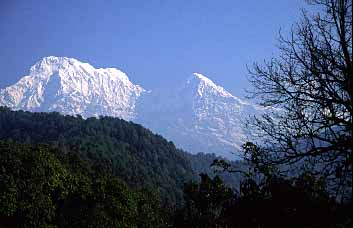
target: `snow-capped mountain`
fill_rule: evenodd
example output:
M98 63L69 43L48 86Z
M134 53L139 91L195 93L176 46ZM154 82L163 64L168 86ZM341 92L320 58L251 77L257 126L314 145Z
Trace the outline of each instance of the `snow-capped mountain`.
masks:
M180 88L168 95L162 94L151 95L144 97L145 101L141 102L146 106L138 106L143 114L139 117L138 121L155 131L160 133L166 137L172 139L177 145L191 152L209 152L232 159L237 157L242 145L246 140L251 138L251 133L244 125L249 115L254 115L263 111L259 107L245 102L234 96L219 86L203 75L195 72ZM153 108L149 105L154 99L154 104Z
M105 115L117 116L128 120L132 119L136 116L135 107L136 101L145 90L141 87L131 83L125 73L114 68L100 69L96 69L87 63L83 63L73 58L59 57L50 56L43 59L31 67L29 75L22 78L15 84L0 91L0 105L7 106L14 109L20 109L32 111L56 111L72 115L79 114L85 117Z
M259 107L245 102L229 93L202 74L194 73L184 84L168 93L157 91L147 91L140 86L134 85L122 71L114 68L96 69L88 63L83 63L73 58L51 57L44 58L32 67L28 76L25 76L13 85L0 90L0 106L7 106L15 110L19 109L31 111L56 111L66 114L74 115L79 114L84 117L99 116L112 116L134 121L139 123L175 142L177 146L193 153L198 152L214 153L232 159L236 158L241 146L252 133L243 126L247 116L263 112Z

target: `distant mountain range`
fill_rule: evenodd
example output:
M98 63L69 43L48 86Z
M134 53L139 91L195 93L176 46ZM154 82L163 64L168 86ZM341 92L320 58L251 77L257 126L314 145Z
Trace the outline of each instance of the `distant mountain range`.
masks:
M245 120L250 115L256 115L264 112L263 108L246 102L234 96L202 74L196 73L186 80L184 84L168 92L168 94L157 91L149 91L138 85L133 84L124 72L114 68L96 69L88 63L83 63L73 58L49 56L44 58L31 67L29 75L23 77L15 84L0 90L0 106L6 106L16 110L24 110L38 112L47 112L56 111L64 114L75 115L80 115L86 118L93 116L113 116L139 123L173 141L179 147L193 153L201 152L212 153L231 159L238 159L240 147L246 140L251 139L252 132L244 126Z

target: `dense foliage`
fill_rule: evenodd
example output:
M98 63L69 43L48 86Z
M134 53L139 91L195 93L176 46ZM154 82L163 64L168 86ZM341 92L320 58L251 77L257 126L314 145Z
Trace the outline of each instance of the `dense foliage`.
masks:
M199 154L187 154L188 159L190 160L193 171L197 174L202 174L200 173L206 174L210 177L213 178L217 176L229 187L235 189L239 189L239 185L242 178L242 176L240 172L235 173L228 170L225 171L222 167L218 166L217 161L223 161L224 158L217 156L214 154L197 153ZM232 167L237 167L237 170L245 172L247 171L249 167L248 163L243 160L239 160L231 161L227 160L227 164ZM198 181L201 181L201 176L199 176Z
M232 189L225 185L221 178L217 176L212 178L205 174L200 175L201 183L191 182L184 185L184 195L185 203L183 208L176 213L174 227L193 228L211 228L215 227L230 228L287 227L352 227L352 195L348 198L338 198L327 188L326 177L314 175L310 172L303 172L298 176L297 174L288 176L284 175L274 166L260 166L257 154L261 152L260 148L250 142L243 145L245 161L232 164L224 160L218 159L214 160L213 165L229 173L236 173L241 175L239 182L239 188ZM245 162L250 165L244 169Z
M249 176L241 181L239 192L235 192L224 184L219 177L210 178L207 174L201 174L201 183L192 182L185 185L184 191L185 203L185 207L176 214L175 223L175 227L186 228L212 228L216 227L225 228L256 228L260 227L264 228L283 227L289 228L304 227L319 228L330 227L352 227L351 213L352 215L351 202L337 203L324 189L321 182L310 175L304 175L297 179L280 178L274 175L268 176L260 180L255 176Z
M152 195L131 189L122 181L108 173L103 173L88 161L80 159L76 153L69 152L65 154L44 145L33 146L0 141L0 227L110 227L165 227L164 215L160 208L158 198Z
M82 119L81 117L64 116L58 113L34 113L19 111L12 111L4 107L0 107L0 140L10 139L14 141L34 145L42 143L50 144L63 153L72 152L76 153L81 158L89 161L100 169L104 173L108 173L118 177L124 181L130 186L136 188L144 187L150 189L162 198L164 204L181 206L182 198L182 187L185 181L190 180L193 176L193 172L184 152L177 150L172 142L168 142L162 137L153 133L139 125L116 118L108 117Z
M211 155L200 154L193 156L185 154L168 141L137 124L112 117L88 118L65 116L55 113L31 113L0 107L0 227L139 227L213 228L334 227L352 227L352 41L352 0L311 0L307 1L322 7L319 14L311 16L304 13L303 20L292 29L288 40L280 37L280 58L273 58L262 66L255 64L251 79L255 89L252 94L263 106L279 107L281 111L254 119L253 124L261 134L261 147L249 142L243 146L245 162L228 162ZM212 163L217 168L230 172L222 175L226 182L232 183L239 181L235 188L228 187L220 177L214 175L208 165ZM200 175L200 182L194 182L192 168L198 172L207 172ZM237 173L233 178L229 173Z
M246 162L226 162L212 155L187 155L176 149L173 144L154 134L138 125L114 118L103 117L99 119L91 118L85 120L79 117L63 116L57 113L31 113L0 108L0 227L157 227L209 228L218 227L226 228L233 227L351 227L351 200L340 203L327 192L324 180L305 172L298 178L291 178L277 175L276 169L256 165L258 161L253 159ZM251 158L256 158L249 150L257 152L256 147L244 144L245 154L249 154ZM229 171L220 178L212 173L211 162L215 169ZM198 172L208 172L200 175L199 183L192 178L191 166ZM239 182L232 188L225 184L222 178L229 183ZM237 172L236 176L232 178L231 172ZM176 212L174 205L178 205Z

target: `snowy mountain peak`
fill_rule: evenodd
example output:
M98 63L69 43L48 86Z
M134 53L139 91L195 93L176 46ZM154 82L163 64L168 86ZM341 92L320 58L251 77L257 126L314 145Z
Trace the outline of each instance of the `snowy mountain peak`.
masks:
M83 71L87 73L87 74L91 74L97 71L99 73L95 76L102 77L109 77L113 80L119 80L125 83L130 83L128 76L123 72L115 68L102 68L96 69L88 63L84 63L77 60L73 58L63 57L49 56L45 57L39 61L33 66L31 67L30 71L31 75L35 75L40 77L45 76L50 76L55 73L58 73L62 79L68 78L76 76L81 76L83 75L68 74L65 72L70 71Z
M231 94L201 73L193 73L189 79L178 88L167 91L146 91L141 87L132 83L125 73L115 68L96 68L91 65L72 58L50 56L42 59L32 66L28 75L23 77L15 84L5 88L0 89L0 106L7 106L13 109L19 109L31 111L55 111L71 115L79 114L84 117L99 116L112 116L135 121L143 125L175 142L177 146L192 152L204 152L215 153L234 160L234 153L239 152L241 146L252 133L247 128L243 127L247 117L262 112L257 106L247 103Z
M214 153L230 159L239 158L236 154L240 151L243 143L247 141L248 137L251 133L244 125L248 116L258 112L257 107L246 102L234 96L221 87L215 84L212 80L200 73L193 73L180 88L170 91L170 94L157 94L153 97L146 98L145 107L142 112L140 122L154 131L160 133L169 139L172 139L175 144L191 152L203 152Z
M204 75L200 73L195 73L197 72L193 73L193 76L199 80L209 84L214 84L213 81L208 78Z
M44 72L50 70L58 71L61 67L62 68L68 67L79 63L76 59L64 57L49 56L43 58L32 66L30 70L31 73L40 72Z
M42 59L32 66L29 75L22 78L15 84L4 89L0 90L0 106L3 105L16 109L21 109L33 111L58 111L67 114L79 114L85 117L104 115L111 115L130 120L136 116L135 109L135 104L138 98L145 90L141 87L130 82L130 81L125 73L115 68L97 69L87 63L83 63L73 58L49 56Z
M233 95L231 94L222 87L217 85L210 79L204 75L199 73L193 73L191 77L186 81L186 87L190 88L194 90L195 90L196 94L201 97L213 94L213 95L225 97L233 97Z
M196 73L196 72L192 74L191 77L188 78L186 82L188 84L198 84L202 83L210 85L215 85L215 83L204 75L200 73Z

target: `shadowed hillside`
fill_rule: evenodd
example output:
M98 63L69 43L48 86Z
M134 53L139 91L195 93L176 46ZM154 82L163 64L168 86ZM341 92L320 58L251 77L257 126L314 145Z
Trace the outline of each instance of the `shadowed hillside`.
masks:
M182 203L182 189L183 183L192 178L193 174L190 163L187 159L185 153L175 148L174 144L155 134L139 125L116 118L107 117L82 119L81 117L64 116L57 113L34 113L19 111L12 111L8 108L0 107L0 140L10 139L17 142L35 145L36 144L45 143L53 146L64 153L71 151L75 152L82 158L91 162L106 172L118 177L127 182L130 186L139 188L144 187L157 189L159 194L164 201L174 205Z

